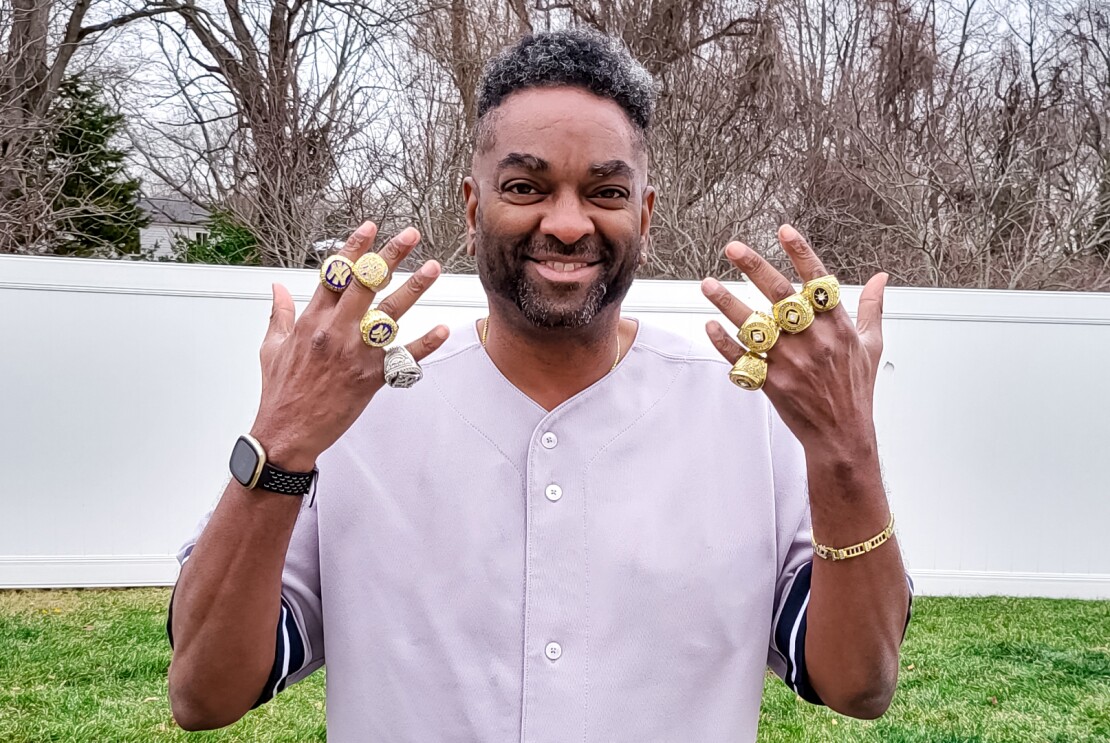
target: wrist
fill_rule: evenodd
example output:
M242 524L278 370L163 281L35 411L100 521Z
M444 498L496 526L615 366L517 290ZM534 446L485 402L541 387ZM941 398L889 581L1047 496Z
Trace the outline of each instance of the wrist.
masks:
M257 427L251 429L250 435L256 439L265 451L267 463L274 467L289 472L299 473L312 471L316 465L317 453L306 449L303 445L293 442L289 442L263 428Z
M875 439L865 439L846 445L829 445L806 448L806 464L811 504L819 511L824 504L833 507L850 503L857 509L868 503L885 506L886 496Z

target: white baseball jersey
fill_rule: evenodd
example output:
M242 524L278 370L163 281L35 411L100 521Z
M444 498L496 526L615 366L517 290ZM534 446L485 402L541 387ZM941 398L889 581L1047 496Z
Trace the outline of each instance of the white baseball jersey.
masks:
M259 704L327 663L327 722L330 741L450 741L735 743L755 740L765 668L769 666L806 700L820 702L807 680L804 650L811 550L804 452L762 393L743 392L727 380L728 363L689 341L641 322L636 340L615 371L548 413L507 381L488 358L472 325L458 330L424 365L425 379L411 390L382 389L352 428L321 459L316 501L302 505L287 557L274 669ZM179 555L188 559L195 536Z

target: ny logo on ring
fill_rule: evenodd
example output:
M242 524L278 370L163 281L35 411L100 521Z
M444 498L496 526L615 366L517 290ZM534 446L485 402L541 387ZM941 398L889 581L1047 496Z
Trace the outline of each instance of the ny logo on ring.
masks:
M387 342L392 337L393 331L391 327L385 323L379 323L372 326L368 334L369 338L376 343L383 344Z
M351 278L351 270L345 263L338 261L334 261L328 267L326 275L326 279L331 285L339 287L345 287L349 282Z

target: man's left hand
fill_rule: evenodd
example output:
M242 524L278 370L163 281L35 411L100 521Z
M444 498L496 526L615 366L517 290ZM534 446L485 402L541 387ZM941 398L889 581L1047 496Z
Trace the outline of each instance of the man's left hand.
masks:
M767 376L763 389L779 414L810 455L816 450L849 462L865 452L873 457L875 444L872 405L875 381L883 344L881 323L883 295L888 275L881 273L872 277L861 292L855 326L842 305L817 315L810 326L797 334L782 332L774 346L767 353ZM736 241L725 246L726 257L742 271L772 304L797 293L790 281L750 247ZM829 274L806 241L792 226L782 225L777 236L804 283ZM702 282L702 292L738 328L754 311L716 280L709 277ZM747 351L716 320L707 323L707 332L716 349L732 364Z

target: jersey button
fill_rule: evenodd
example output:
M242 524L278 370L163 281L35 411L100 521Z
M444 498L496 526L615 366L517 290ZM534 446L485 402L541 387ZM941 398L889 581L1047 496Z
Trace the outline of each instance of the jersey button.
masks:
M562 656L562 649L560 644L556 642L549 642L545 648L545 654L548 659L552 661L556 661Z
M545 432L541 438L541 442L544 448L548 449L552 449L556 447L558 443L558 438L554 432Z
M548 500L552 502L556 502L561 498L563 493L561 487L556 484L549 484L545 491L545 495Z

